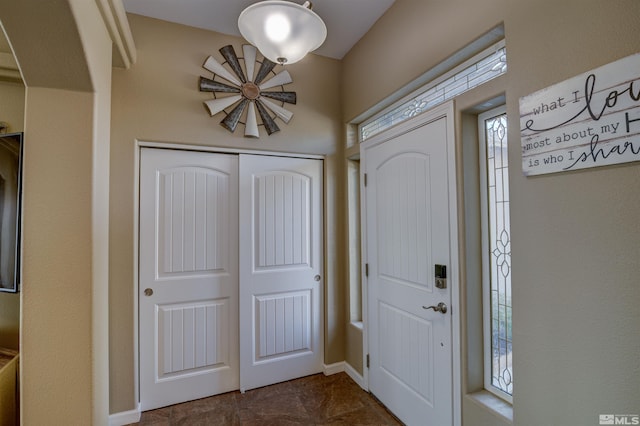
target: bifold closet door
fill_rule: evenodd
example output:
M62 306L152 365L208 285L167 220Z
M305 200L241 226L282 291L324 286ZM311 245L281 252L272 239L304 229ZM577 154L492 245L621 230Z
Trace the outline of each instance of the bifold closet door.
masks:
M141 409L146 410L239 389L238 298L238 155L231 155L163 149L142 148L141 153L140 177L139 316L140 380Z
M323 365L323 317L322 312L323 282L322 203L323 199L322 180L323 161L319 160L251 155L240 155L240 376L240 387L242 391L320 372Z

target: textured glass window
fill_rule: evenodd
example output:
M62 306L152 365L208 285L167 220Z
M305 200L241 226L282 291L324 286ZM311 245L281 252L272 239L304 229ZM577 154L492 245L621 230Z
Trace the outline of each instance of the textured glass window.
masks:
M503 43L499 43L495 50L489 50L477 55L470 60L441 77L423 87L418 94L413 96L361 125L360 130L360 141L362 142L386 129L402 122L422 112L486 82L506 72L507 68L506 49Z
M497 116L495 110L490 114L481 116L480 122L484 135L482 146L484 183L486 194L484 198L483 215L484 230L483 234L484 246L485 326L489 339L485 343L485 371L485 387L500 394L513 395L512 340L511 254L510 237L508 153L507 146L507 117L501 108Z

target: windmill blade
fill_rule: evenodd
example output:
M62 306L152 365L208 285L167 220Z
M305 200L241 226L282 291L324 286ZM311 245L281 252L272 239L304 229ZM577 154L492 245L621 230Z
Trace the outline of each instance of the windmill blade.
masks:
M245 67L246 71L246 76L248 81L253 81L253 76L254 74L257 50L254 46L249 44L246 44L242 46L244 58Z
M203 66L204 68L213 73L238 86L243 84L221 65L217 60L210 56L209 56L205 62Z
M266 76L272 71L276 64L266 58L264 58L262 63L255 78L254 83L254 84L259 85Z
M278 117L288 124L292 117L293 117L293 113L268 100L263 98L261 101L264 105L266 107L273 111Z
M275 75L273 78L272 78L264 83L259 85L260 89L264 90L278 86L285 85L293 82L292 78L287 70L285 70Z
M244 75L243 71L240 65L238 58L232 45L226 45L219 49L220 52L226 60L229 65L242 82L242 83L246 83L246 79Z
M245 98L219 123L228 130L233 133L238 123L245 108L249 102L249 100Z
M270 116L266 109L259 100L256 100L255 103L264 126L268 134L269 135L280 130L275 122Z
M296 92L261 92L260 95L266 97L279 101L291 104L296 104L297 99Z
M200 76L199 87L200 91L205 92L212 92L235 93L240 93L241 89L234 87Z
M214 99L212 99L204 102L204 103L208 110L211 116L213 116L218 113L242 99L242 95L235 95L227 97Z
M259 132L256 115L254 104L252 101L248 105L246 122L245 127L245 131L244 135L247 137L259 138Z

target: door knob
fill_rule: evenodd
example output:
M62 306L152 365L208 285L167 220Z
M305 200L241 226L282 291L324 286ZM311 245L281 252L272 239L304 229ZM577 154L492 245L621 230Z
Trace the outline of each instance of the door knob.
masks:
M432 309L436 312L441 312L442 314L446 314L447 310L448 309L446 304L442 302L441 302L436 306L422 306L423 309Z
M321 276L319 275L315 275L314 279L317 283L318 282L321 280Z
M153 290L150 288L146 288L144 291L145 296L149 296L153 295Z

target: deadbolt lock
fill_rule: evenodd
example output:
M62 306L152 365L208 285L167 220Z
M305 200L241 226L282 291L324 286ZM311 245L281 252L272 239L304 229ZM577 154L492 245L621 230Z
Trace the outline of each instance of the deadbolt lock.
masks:
M435 286L440 289L446 289L447 287L447 282L446 265L442 265L436 264L435 267Z

